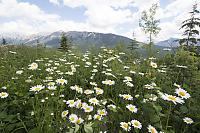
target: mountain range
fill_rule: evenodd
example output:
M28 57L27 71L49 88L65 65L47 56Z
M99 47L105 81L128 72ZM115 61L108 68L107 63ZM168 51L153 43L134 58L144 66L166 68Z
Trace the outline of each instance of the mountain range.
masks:
M109 34L100 33L92 32L88 32L70 31L65 33L68 38L72 37L73 40L72 43L73 46L80 46L83 48L87 47L89 45L93 45L97 47L101 47L102 45L106 46L111 47L115 46L116 44L123 40L123 42L129 45L132 40L132 39L122 36L109 33ZM60 47L59 43L62 36L62 32L64 31L57 31L52 33L38 34L30 35L30 36L18 34L19 33L0 34L0 38L1 38L5 38L6 41L11 44L22 44L22 43L26 45L35 45L37 41L38 40L41 44L45 44L47 47L56 48ZM173 48L178 46L178 43L173 41L177 39L178 38L170 38L170 39L156 43L155 44L154 48L159 49L167 48L172 47L169 45L169 41ZM143 45L144 43L139 42L139 47ZM0 41L1 44L2 39Z

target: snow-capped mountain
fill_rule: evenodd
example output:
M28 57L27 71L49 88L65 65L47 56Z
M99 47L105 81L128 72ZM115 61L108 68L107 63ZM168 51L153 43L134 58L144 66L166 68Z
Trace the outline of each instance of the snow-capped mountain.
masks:
M83 31L85 32L71 31L65 33L68 38L72 37L73 41L72 42L73 45L80 45L84 47L91 44L97 46L108 45L112 47L112 46L116 44L121 40L123 40L128 44L130 43L131 39L128 38L123 36L112 34L106 34L93 32L89 32ZM42 34L36 34L28 36L24 36L19 34L5 35L0 35L0 37L5 38L8 43L17 44L24 43L22 44L32 45L36 44L37 40L41 43L46 45L46 46L54 48L58 48L59 47L59 43L62 36L62 32L64 31L55 31L57 32ZM1 44L1 40L0 42Z

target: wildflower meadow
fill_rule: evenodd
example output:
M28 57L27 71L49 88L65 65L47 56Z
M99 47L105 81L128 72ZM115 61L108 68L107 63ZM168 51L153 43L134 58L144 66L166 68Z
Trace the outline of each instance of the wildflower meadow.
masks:
M122 133L126 132L137 133L198 133L200 130L200 96L200 77L199 62L200 58L195 56L190 52L182 50L162 56L144 58L144 57L139 58L131 57L129 53L108 48L102 47L97 51L87 51L84 53L77 53L73 51L62 52L57 50L41 48L37 49L24 46L6 46L0 48L0 104L0 132L3 133Z

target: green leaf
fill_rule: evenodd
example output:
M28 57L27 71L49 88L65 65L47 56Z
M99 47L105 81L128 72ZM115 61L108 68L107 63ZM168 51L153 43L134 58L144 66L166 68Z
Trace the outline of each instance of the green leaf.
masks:
M39 128L34 128L30 130L29 133L39 133L40 132Z
M112 110L113 112L117 112L117 110L116 109L112 107L108 107L108 109Z
M159 90L163 90L159 87L155 86L154 88Z
M152 97L148 94L144 95L145 98L148 98Z
M181 105L180 110L182 113L187 113L188 111L187 107L186 106L182 106Z
M74 132L76 133L79 129L80 126L77 124L75 124L75 131Z
M156 115L153 115L151 118L151 122L158 122L160 119L160 117Z
M91 124L86 124L88 125L84 125L84 129L86 133L93 133L93 127L92 129Z
M153 104L153 106L157 112L161 112L162 108L161 106Z
M68 133L74 133L74 129L72 128L71 127L69 132L65 132Z

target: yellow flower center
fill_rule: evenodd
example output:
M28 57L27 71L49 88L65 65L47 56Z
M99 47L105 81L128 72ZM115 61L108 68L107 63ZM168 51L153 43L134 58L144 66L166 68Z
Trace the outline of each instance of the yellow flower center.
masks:
M102 111L99 113L102 115L105 113Z
M77 89L80 91L82 89L78 87Z
M126 99L127 97L127 99L131 97L127 96L125 96Z
M169 96L168 98L171 100L176 100L176 98L174 97Z
M89 106L88 108L87 106L86 110L90 110Z
M74 104L74 102L72 101L70 101L70 104Z
M64 82L64 80L60 80L60 82Z
M123 124L124 127L127 128L128 128L128 125L127 124Z
M71 117L71 121L74 121L76 119L73 117Z
M80 123L80 120L78 118L77 123Z
M40 88L35 88L35 90L40 90Z
M112 82L109 82L109 84L112 84Z
M102 117L98 116L97 115L97 119L100 119Z
M96 102L97 101L93 99L92 102Z
M6 96L6 94L1 94L2 96Z
M185 93L183 92L179 92L180 95L185 96Z
M188 122L192 122L190 120L186 120Z
M153 66L156 66L156 64L153 64Z
M139 124L138 122L134 122L134 126L135 124L138 128Z
M66 110L64 113L63 111L63 115L66 115L67 114Z
M154 129L150 129L151 133L155 133L155 130Z
M32 65L36 67L37 65L38 64L34 64Z
M91 92L87 90L86 93L87 93Z
M81 102L77 105L80 107L82 106Z
M133 111L135 109L132 107L130 107L130 110Z

